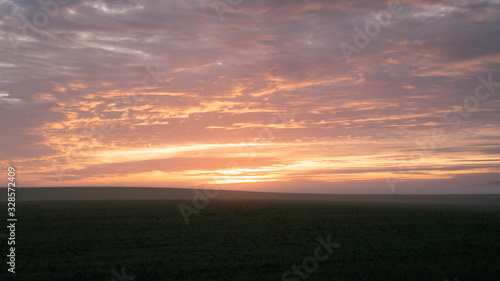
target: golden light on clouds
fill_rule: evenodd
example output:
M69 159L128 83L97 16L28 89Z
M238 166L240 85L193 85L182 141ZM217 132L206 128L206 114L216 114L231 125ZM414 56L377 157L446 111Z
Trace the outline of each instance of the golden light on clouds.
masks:
M273 184L307 185L293 190L335 192L359 183L379 188L376 192L391 192L386 179L397 178L409 183L430 182L437 188L450 188L457 184L476 185L500 180L499 101L500 60L497 7L488 2L476 7L459 1L430 5L418 1L406 3L402 12L391 14L390 22L380 26L380 33L365 29L366 20L372 18L371 10L387 9L387 5L372 1L357 5L350 1L339 2L317 1L298 3L257 1L228 11L223 22L207 2L131 4L118 11L102 3L96 6L83 2L61 10L44 32L52 36L23 37L10 14L0 20L18 41L13 44L5 37L0 38L5 46L17 46L12 55L4 54L1 62L0 117L2 130L0 163L14 163L23 168L24 184L32 186L105 185L190 187L216 183L232 188L244 187L253 190L273 190ZM342 42L353 46L352 59L347 59L340 46ZM28 12L30 8L20 3L10 3L12 9ZM370 40L360 45L362 34ZM82 24L92 18L93 26ZM160 10L166 15L158 20Z

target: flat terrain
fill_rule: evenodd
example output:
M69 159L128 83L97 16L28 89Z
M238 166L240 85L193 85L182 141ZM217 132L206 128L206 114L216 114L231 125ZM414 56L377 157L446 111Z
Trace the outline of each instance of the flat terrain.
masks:
M17 229L17 261L15 279L8 275L6 261L7 246L4 238L1 244L2 256L0 280L133 280L168 280L403 280L468 280L486 280L497 281L500 274L500 211L496 208L467 208L454 204L443 207L436 205L388 203L288 201L278 200L213 200L186 224L179 210L180 202L192 207L192 200L119 200L105 201L18 202L16 206L18 220ZM293 271L293 265L302 266L304 259L313 256L320 243L317 239L327 240L330 235L332 243L340 244L309 273L301 271L302 276L290 273L283 279L283 272ZM321 247L320 255L328 253Z
M410 195L388 194L368 194L364 195L344 194L315 194L256 192L228 190L221 190L217 196L217 199L237 200L274 200L307 201L350 202L377 202L381 203L422 204L455 205L490 208L491 207L500 209L500 194L473 194L451 195ZM177 188L115 187L65 187L55 188L51 187L37 188L30 188L22 187L16 189L16 201L33 201L92 200L192 200L195 194L192 189ZM0 188L0 201L7 201L7 188Z

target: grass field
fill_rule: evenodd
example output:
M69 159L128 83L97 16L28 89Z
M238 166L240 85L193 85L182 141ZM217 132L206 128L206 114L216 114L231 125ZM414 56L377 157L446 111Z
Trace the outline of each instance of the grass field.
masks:
M7 274L7 265L3 261L0 280L234 280L435 280L500 280L500 213L498 209L478 210L447 207L346 202L305 202L250 200L214 200L186 225L178 207L181 201L169 200L130 201L73 201L51 202L17 202L16 252L16 275ZM324 261L317 261L317 267L309 260L312 270L298 274L290 273L283 278L283 272L292 271L294 265L302 266L304 260L313 255L319 244L318 238L326 241L329 235L332 242L340 244ZM1 243L2 255L8 251L4 238ZM325 249L321 249L321 254L327 253Z

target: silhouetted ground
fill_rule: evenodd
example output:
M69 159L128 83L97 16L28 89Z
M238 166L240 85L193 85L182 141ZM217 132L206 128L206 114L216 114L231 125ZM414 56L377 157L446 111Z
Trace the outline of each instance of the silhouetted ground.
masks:
M365 195L351 194L311 194L256 192L228 190L220 190L216 197L218 199L222 199L239 200L243 199L252 200L277 200L310 201L353 202L368 202L414 204L460 205L465 206L469 205L475 208L482 206L487 208L492 207L500 209L500 194L475 194L453 195L410 195L388 194L369 194ZM22 187L16 189L16 201L38 201L87 200L192 200L195 195L192 189L176 188L119 187L90 187L30 188ZM7 188L0 188L0 201L7 201Z
M272 200L213 200L186 224L179 210L180 202L192 207L192 200L134 201L91 201L17 202L17 261L15 279L8 272L4 257L0 280L133 280L127 277L135 276L135 280L374 280L454 280L497 280L500 275L500 213L497 208L481 209L462 208L457 204L445 208L435 205L412 205L381 203L286 201ZM282 274L312 256L320 243L316 239L326 239L330 234L332 242L340 244L324 261L319 261L316 268L309 273L302 270L300 275L290 273L283 279ZM8 250L4 239L1 245L3 258ZM326 252L322 248L319 253L323 256ZM310 266L315 264L309 258Z

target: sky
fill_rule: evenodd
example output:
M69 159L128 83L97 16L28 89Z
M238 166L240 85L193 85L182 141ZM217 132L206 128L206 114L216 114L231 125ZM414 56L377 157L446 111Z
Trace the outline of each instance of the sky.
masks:
M190 0L182 1L86 0L0 1L0 163L2 167L16 166L18 186L119 186L194 187L289 192L362 193L432 193L455 192L457 187L500 181L500 1L396 1ZM0 182L7 183L6 175Z

